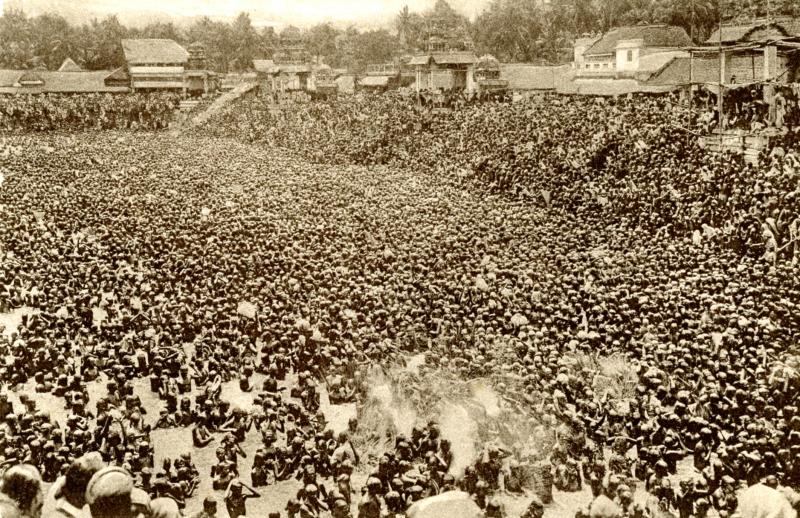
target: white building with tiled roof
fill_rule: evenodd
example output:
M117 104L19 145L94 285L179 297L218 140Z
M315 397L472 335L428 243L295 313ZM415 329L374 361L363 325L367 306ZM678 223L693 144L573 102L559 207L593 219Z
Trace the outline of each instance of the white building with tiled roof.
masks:
M648 66L654 66L660 59L651 57L656 54L670 54L670 59L686 54L684 48L692 45L691 39L683 28L674 26L660 25L644 25L614 28L587 46L575 62L576 78L635 79ZM582 49L587 43L583 38L579 43Z

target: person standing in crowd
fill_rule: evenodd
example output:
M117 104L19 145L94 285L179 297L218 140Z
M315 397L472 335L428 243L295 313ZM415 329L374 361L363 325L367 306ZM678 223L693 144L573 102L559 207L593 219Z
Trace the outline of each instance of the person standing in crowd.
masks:
M236 478L230 482L226 491L224 498L227 510L230 518L238 518L241 516L246 516L246 500L250 498L257 498L261 496L257 491L243 483L240 479ZM247 489L247 493L243 493L243 489Z

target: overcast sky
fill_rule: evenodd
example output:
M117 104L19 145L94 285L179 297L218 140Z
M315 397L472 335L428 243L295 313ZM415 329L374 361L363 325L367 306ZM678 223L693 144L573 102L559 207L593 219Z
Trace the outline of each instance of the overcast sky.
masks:
M308 25L324 21L340 23L352 22L362 26L389 25L397 12L406 4L413 12L431 8L436 0L205 0L0 0L0 4L13 5L21 8L33 16L47 11L59 12L73 22L85 21L94 16L100 17L112 13L117 14L123 23L137 25L153 20L171 17L178 21L186 17L207 16L217 19L228 19L243 11L249 12L256 25L283 25L287 24ZM489 0L449 0L450 4L459 11L471 18L485 6Z

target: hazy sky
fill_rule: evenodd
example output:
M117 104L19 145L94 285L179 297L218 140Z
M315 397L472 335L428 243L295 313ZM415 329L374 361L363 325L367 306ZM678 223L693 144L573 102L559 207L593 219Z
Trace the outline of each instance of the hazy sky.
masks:
M290 23L307 25L323 21L329 21L342 23L351 21L360 25L386 25L405 4L414 12L431 8L436 0L208 0L0 0L0 4L15 5L32 15L47 11L57 11L74 22L114 13L118 15L123 23L138 24L167 16L177 19L203 15L215 18L230 18L242 11L248 11L256 25L276 24L281 25ZM459 11L471 18L485 6L489 0L449 0L450 4Z

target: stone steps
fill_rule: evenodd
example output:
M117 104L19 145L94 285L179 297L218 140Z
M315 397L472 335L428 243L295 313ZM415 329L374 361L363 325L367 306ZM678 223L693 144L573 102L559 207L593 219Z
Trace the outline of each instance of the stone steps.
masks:
M224 93L215 99L207 108L187 122L190 127L200 125L207 121L210 117L222 110L231 103L257 86L255 83L246 83L237 86L232 90Z

